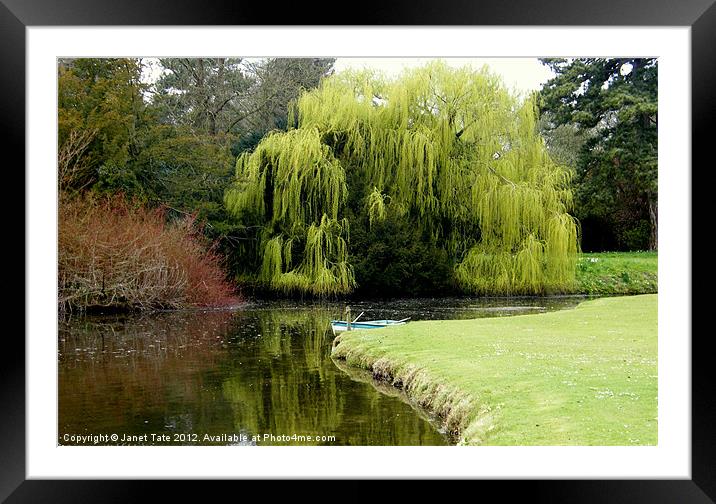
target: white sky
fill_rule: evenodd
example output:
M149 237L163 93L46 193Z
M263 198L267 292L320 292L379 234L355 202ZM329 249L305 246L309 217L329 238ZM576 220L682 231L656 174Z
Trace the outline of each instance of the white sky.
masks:
M484 65L488 66L491 71L502 77L507 88L514 92L522 94L538 89L554 75L549 68L543 65L535 58L440 58L449 65L457 67L469 66L477 70ZM401 73L404 69L424 65L436 58L337 58L334 68L338 72L348 69L361 69L368 68L380 71L389 77L394 77ZM147 82L153 82L159 77L160 69L158 62L155 58L147 58L143 61L148 65L142 78Z

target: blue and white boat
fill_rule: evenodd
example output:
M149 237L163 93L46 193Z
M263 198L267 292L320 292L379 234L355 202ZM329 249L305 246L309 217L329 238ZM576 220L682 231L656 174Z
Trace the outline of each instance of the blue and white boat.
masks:
M395 326L404 325L410 320L410 317L400 320L392 320L388 319L364 321L358 322L358 320L363 313L361 313L356 319L351 322L339 320L331 320L331 325L334 335L345 331L371 329L376 329Z

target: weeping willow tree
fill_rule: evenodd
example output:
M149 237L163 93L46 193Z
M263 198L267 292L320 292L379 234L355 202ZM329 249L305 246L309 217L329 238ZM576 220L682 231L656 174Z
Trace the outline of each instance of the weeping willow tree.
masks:
M361 252L351 249L346 204L350 192L358 195L362 206L359 213L373 226L393 214L415 223L429 239L445 248L453 263L455 279L464 291L481 294L531 294L569 290L573 283L578 243L578 223L568 213L571 209L570 170L553 162L537 129L536 107L532 99L521 100L507 91L499 78L484 70L454 69L440 62L405 72L399 79L389 80L370 72L343 72L324 80L319 88L302 94L289 113L290 130L268 134L253 152L243 154L237 161L235 186L226 194L226 207L241 220L254 223L261 231L255 243L260 264L255 276L274 290L328 295L349 293L356 284L350 256Z

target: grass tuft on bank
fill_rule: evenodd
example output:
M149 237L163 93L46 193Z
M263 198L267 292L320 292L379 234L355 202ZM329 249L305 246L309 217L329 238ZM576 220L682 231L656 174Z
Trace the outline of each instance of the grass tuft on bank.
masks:
M409 398L441 418L458 443L472 445L655 445L657 441L657 295L599 298L583 302L574 309L540 314L487 319L413 322L401 327L343 333L334 340L333 357L372 372L374 377L404 389Z
M576 272L577 292L592 295L612 295L645 294L658 292L658 257L657 252L604 252L602 253L584 253L579 256Z

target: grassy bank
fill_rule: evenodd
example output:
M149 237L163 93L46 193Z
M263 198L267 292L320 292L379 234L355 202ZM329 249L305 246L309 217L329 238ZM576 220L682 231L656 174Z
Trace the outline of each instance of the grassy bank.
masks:
M345 333L336 338L332 355L349 365L369 370L374 376L404 389L409 397L428 410L439 415L461 444L516 445L652 445L657 443L657 295L643 295L586 301L574 309L541 314L487 319L413 322L401 327Z
M594 295L645 294L658 292L657 277L657 267L658 259L657 252L607 252L603 253L583 253L578 260L576 276L578 293Z

